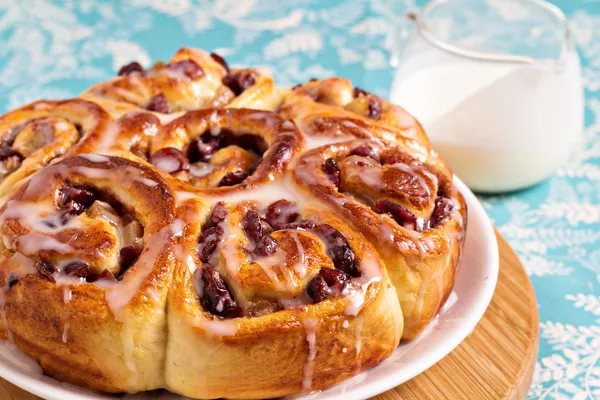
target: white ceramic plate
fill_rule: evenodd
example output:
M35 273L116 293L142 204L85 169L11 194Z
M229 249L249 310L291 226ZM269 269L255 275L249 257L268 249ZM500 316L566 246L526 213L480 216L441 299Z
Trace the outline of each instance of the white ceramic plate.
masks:
M400 345L391 357L379 365L349 380L324 391L295 397L296 400L345 400L369 398L388 390L412 378L430 367L447 355L471 333L483 315L492 297L497 280L499 265L498 249L493 227L480 203L472 193L460 180L456 179L457 186L466 198L469 213L467 234L463 258L453 291L441 312L424 333L410 343ZM25 390L49 400L98 400L115 399L115 396L103 395L63 383L43 375L40 367L11 343L0 341L0 376ZM151 393L124 397L130 400L153 399L182 399L181 397L165 392Z

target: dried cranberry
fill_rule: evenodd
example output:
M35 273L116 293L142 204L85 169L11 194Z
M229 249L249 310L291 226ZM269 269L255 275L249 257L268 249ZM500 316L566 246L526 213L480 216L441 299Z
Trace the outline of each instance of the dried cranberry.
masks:
M158 150L151 156L150 163L155 166L168 173L175 173L181 171L185 171L189 170L189 161L180 150L172 147L164 148Z
M454 208L454 206L452 202L449 198L445 197L437 197L435 201L435 205L431 215L429 223L429 227L433 228L441 224L442 221L451 213Z
M215 152L221 147L221 143L224 137L222 133L217 134L219 135L214 135L210 132L207 132L197 138L197 140L191 144L188 156L192 160L197 161L201 161L206 162L210 160Z
M252 175L256 171L263 160L263 158L261 157L256 160L250 165L248 175Z
M218 225L209 228L203 231L198 240L197 249L199 257L202 262L208 262L211 255L215 250L223 234L223 229Z
M68 264L63 267L63 272L67 275L75 277L83 278L87 278L91 274L91 270L90 266L86 263L81 261L75 261Z
M67 214L72 215L79 215L92 205L96 199L96 195L88 189L72 187L67 187L60 191L60 208L65 211L63 223L69 218Z
M357 156L370 158L378 162L380 162L380 158L372 147L368 145L359 145L351 151L350 155L357 155Z
M176 73L180 73L192 80L198 79L205 75L204 71L201 66L197 64L194 60L188 59L170 63L166 67L167 69Z
M228 211L223 202L217 202L213 208L209 217L203 227L205 230L209 228L216 226L227 217Z
M0 148L0 161L8 159L10 157L16 156L22 159L23 158L20 154L13 150L12 146L8 143L4 143Z
M218 187L228 186L232 186L238 184L242 182L246 179L248 175L242 171L239 170L235 171L227 172L223 177L218 184Z
M358 87L355 87L353 90L353 97L355 98L361 96L365 96L369 93L364 90Z
M54 280L53 276L52 275L57 272L57 268L56 267L51 261L40 258L37 259L35 266L39 274L43 277L50 280Z
M276 230L282 229L282 227L297 220L298 216L299 218L298 208L296 204L287 200L280 200L271 204L268 208L265 216L265 220Z
M230 72L230 70L228 64L224 58L218 54L216 53L211 53L210 55L212 59L218 63L226 70L227 74L231 73Z
M347 274L342 271L329 268L322 268L317 276L314 277L309 283L307 287L307 295L316 303L321 302L331 295L341 294L345 288L349 279Z
M117 282L117 278L115 277L113 273L112 273L106 269L104 271L92 280L91 281L107 280L110 281Z
M264 257L269 256L275 253L278 247L279 243L270 235L265 235L258 241L254 250L254 254Z
M195 279L201 279L201 292L199 294L201 305L208 311L214 314L224 317L234 317L239 315L239 309L228 286L219 273L215 268L209 265L204 265L199 274L197 269L195 273Z
M249 210L246 214L242 222L242 226L244 231L249 238L255 242L258 242L263 236L268 234L272 232L271 226L260 218L257 212L253 210Z
M382 105L380 100L376 98L372 97L370 97L368 101L368 118L375 119L379 117L381 113L382 109Z
M390 214L398 224L406 228L411 229L418 231L423 231L423 224L422 220L418 219L414 214L404 207L398 204L388 200L380 200L376 202L374 211L381 214L386 213Z
M322 168L325 173L334 184L336 186L340 185L341 178L340 167L338 163L332 158L327 158L322 167Z
M327 254L332 260L336 268L354 277L360 276L360 272L355 263L355 256L347 240L343 234L333 227L327 224L320 224L313 228L312 232L318 235L325 243L327 247Z
M18 276L11 273L8 278L7 283L8 287L10 288L17 284L19 280L19 278Z
M136 74L143 75L145 71L141 64L138 64L140 63L134 61L121 67L118 72L118 76L126 76Z
M251 71L247 70L244 70L233 73L230 73L222 79L223 84L233 91L236 96L238 96L247 89L254 85L256 83L255 74Z
M168 102L165 96L161 93L153 97L148 103L145 108L150 111L153 111L161 113L170 113L170 108Z
M120 249L119 258L120 264L122 268L127 269L133 265L139 256L139 252L136 247L132 245L128 245Z

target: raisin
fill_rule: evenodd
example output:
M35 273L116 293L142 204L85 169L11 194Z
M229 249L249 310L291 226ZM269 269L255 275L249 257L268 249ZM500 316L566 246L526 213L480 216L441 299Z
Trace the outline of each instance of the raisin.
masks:
M404 207L398 204L388 200L380 200L376 202L374 210L380 214L386 213L390 214L397 223L402 226L406 228L415 230L419 232L423 230L423 221L417 218L414 214Z
M271 235L265 235L258 241L254 250L254 254L258 256L264 257L269 256L273 254L277 251L279 244Z
M355 256L347 240L343 234L328 224L320 224L311 230L316 234L325 242L327 249L327 254L332 260L336 269L340 270L354 277L360 276L360 272L355 263Z
M203 229L207 229L216 226L227 217L228 211L223 202L217 202L213 208L209 217L203 227Z
M189 59L185 59L180 61L169 63L166 68L171 71L182 74L191 80L195 80L200 78L205 75L204 71L201 66L197 64L194 60Z
M329 268L322 268L316 276L311 280L307 286L307 294L313 301L315 303L321 302L331 295L337 295L342 293L348 283L349 277L345 272Z
M10 288L17 284L19 280L19 278L18 276L11 273L8 278L7 283L8 287Z
M335 186L339 186L341 181L341 177L340 166L333 158L329 158L324 161L322 168L325 173L334 184Z
M56 267L51 261L42 259L43 258L39 258L36 262L35 266L39 274L43 277L50 280L54 280L53 275L53 274L57 272L57 268Z
M350 155L357 155L357 156L370 158L378 162L380 162L380 158L372 147L368 145L359 145L351 151Z
M150 163L164 171L171 174L181 171L189 171L189 161L180 150L172 147L167 148L163 148L158 150L151 156Z
M69 217L67 214L72 215L79 215L92 205L97 198L97 196L90 190L82 188L71 187L67 187L60 191L59 200L60 204L59 205L61 209L65 211L63 222L67 221Z
M215 250L223 234L223 229L219 226L213 226L203 231L199 238L197 246L198 253L199 257L202 262L208 262L211 255Z
M161 113L170 113L170 108L168 102L165 96L161 93L153 97L148 103L145 108L150 111L153 111Z
M442 221L451 213L454 208L452 201L446 197L437 197L435 201L435 205L430 218L429 223L429 227L433 228L441 224Z
M119 261L122 268L127 269L131 267L135 262L138 258L140 253L136 247L132 245L128 245L120 249L119 256Z
M234 73L230 73L224 77L222 81L225 86L232 90L236 96L238 96L256 83L255 75L253 71L243 70Z
M223 57L216 53L211 53L210 55L212 59L218 63L226 70L227 74L231 73L230 72L230 69L227 62L226 61Z
M282 227L295 221L296 221L299 216L298 209L296 204L287 200L282 199L271 204L268 208L265 217L266 222L270 224L275 230L283 229Z
M201 294L199 292L200 302L204 309L214 314L224 317L233 317L238 316L240 311L234 298L228 286L219 273L215 268L209 265L204 265L198 274L198 269L195 273L195 279L201 279Z
M364 90L358 87L355 87L353 90L353 97L355 98L361 96L365 96L369 93Z
M226 173L223 177L218 184L218 187L228 186L232 186L238 184L242 182L246 179L248 175L242 171L240 170L236 170L238 171L231 171Z
M145 71L141 64L138 64L140 63L134 61L121 67L118 72L118 76L139 75L144 75Z
M91 275L91 270L90 266L86 263L81 261L74 261L64 266L62 270L67 275L75 277L83 278L87 278Z
M370 97L368 101L368 118L375 119L379 117L381 113L382 109L382 105L380 100L376 98L372 97Z
M253 210L249 210L246 214L242 222L242 226L247 236L255 242L257 242L265 235L270 234L273 230L271 226L267 222L260 218L257 212Z

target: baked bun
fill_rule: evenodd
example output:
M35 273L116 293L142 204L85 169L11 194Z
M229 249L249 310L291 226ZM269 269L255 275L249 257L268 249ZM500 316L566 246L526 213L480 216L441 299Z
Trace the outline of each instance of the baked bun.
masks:
M452 172L431 148L420 124L402 109L339 78L316 80L284 90L276 89L271 78L254 69L231 69L219 55L183 48L167 64L159 63L147 70L135 62L122 68L118 77L88 89L80 99L36 102L0 117L0 334L39 362L47 376L105 393L133 393L161 389L197 399L225 398L262 399L321 390L379 364L393 353L400 341L414 339L436 315L452 289L464 241L467 217L466 203L453 184Z
M271 77L255 69L230 69L226 61L215 53L210 54L200 49L182 48L175 53L168 63L158 62L149 69L145 69L135 61L122 67L114 79L94 85L83 93L82 97L98 103L117 116L133 110L145 109L153 112L167 120L172 113L179 114L185 111L219 107L255 108L273 110L280 104L281 97Z

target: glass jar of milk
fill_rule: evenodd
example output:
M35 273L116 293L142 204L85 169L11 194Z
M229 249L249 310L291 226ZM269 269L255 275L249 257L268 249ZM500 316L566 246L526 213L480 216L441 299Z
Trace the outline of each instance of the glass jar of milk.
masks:
M571 45L567 23L562 12L551 4L537 0L435 0L424 7L419 14L410 16L415 25L409 39L397 43L395 49L398 63L391 96L392 101L404 107L424 125L435 150L439 152L456 174L474 190L482 192L497 192L521 189L541 181L567 160L578 143L583 126L584 109L580 65L577 53Z

